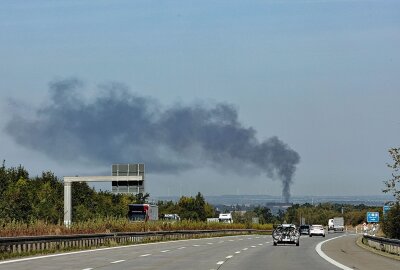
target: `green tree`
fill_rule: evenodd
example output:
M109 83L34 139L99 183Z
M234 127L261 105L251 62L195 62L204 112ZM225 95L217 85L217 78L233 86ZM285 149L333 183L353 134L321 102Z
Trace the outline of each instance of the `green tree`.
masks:
M143 204L147 203L148 199L150 195L149 193L144 193L146 194L140 193L139 193L135 195L135 203L139 204Z
M2 199L4 203L2 206L3 215L9 220L13 220L25 222L29 222L32 218L33 206L32 208L33 195L29 181L21 177L17 182L10 184L3 194Z
M383 222L383 231L387 237L396 239L400 239L400 203L396 201L396 204L387 212Z
M273 223L274 219L273 215L272 215L271 211L268 207L264 207L258 206L259 207L255 207L253 211L256 213L257 217L259 217L261 225L262 224L269 223Z
M392 174L392 178L386 181L384 181L385 187L383 190L384 193L392 193L392 194L397 202L400 202L400 188L397 186L400 185L400 176L399 172L400 166L400 148L393 148L389 149L389 154L390 154L392 158L394 163L392 164L387 164L387 166L393 170Z

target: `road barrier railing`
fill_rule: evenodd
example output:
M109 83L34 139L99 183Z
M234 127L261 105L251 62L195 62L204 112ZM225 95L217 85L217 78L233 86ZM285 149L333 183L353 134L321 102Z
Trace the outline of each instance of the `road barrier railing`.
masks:
M258 233L270 233L273 231L267 230L241 229L227 229L223 230L190 230L168 231L131 232L120 232L112 233L90 234L64 235L29 236L17 237L0 237L0 255L11 254L15 253L19 254L26 253L39 253L45 251L55 251L79 249L83 249L97 247L133 244L162 241L210 237L229 235L251 234Z
M364 235L363 238L363 243L371 247L381 251L400 256L400 240L373 236L369 235Z

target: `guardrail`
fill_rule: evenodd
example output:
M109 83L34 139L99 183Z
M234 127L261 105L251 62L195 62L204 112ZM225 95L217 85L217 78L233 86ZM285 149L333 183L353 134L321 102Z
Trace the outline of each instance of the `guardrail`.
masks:
M44 251L56 251L88 248L106 246L122 245L171 240L187 239L194 238L212 237L226 235L233 235L259 233L270 233L273 231L267 230L241 229L233 229L229 230L192 230L170 231L131 232L106 233L102 234L89 234L67 235L28 236L22 237L6 237L0 238L0 257L7 257L6 254L38 253Z
M394 254L400 256L400 240L395 239L391 239L380 237L373 236L369 235L364 235L363 238L363 243L378 250L392 254Z

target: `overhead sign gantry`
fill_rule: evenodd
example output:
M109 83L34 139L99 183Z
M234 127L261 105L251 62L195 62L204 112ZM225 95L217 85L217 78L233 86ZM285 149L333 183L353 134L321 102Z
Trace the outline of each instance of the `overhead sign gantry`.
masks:
M71 196L72 184L74 182L112 182L112 191L115 193L128 193L133 194L144 193L145 189L144 180L144 164L113 164L112 167L112 176L86 176L64 177L64 226L71 226L72 210Z

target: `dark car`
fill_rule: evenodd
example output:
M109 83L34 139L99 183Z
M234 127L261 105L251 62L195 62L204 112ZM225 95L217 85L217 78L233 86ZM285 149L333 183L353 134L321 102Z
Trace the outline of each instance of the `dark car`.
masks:
M309 235L310 233L310 225L302 225L299 227L299 231L301 235L306 234L304 235Z
M291 224L283 224L281 225L280 225L276 228L275 229L272 234L273 240L273 244L275 247L278 243L283 244L296 244L296 246L299 246L300 234L298 230L295 225Z

